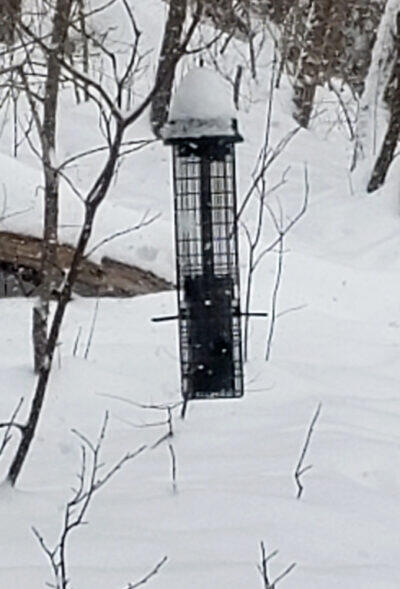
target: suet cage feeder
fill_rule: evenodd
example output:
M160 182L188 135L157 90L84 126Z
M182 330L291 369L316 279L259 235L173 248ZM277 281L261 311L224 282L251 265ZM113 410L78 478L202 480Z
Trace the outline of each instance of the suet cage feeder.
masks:
M243 374L239 280L235 162L235 144L243 140L238 132L236 119L219 112L204 113L190 113L180 116L179 108L172 108L170 118L163 131L164 143L172 146L174 194L176 260L182 396L185 400L219 398L235 398L243 396ZM192 76L191 93L195 92L197 84L192 80L206 76L212 79L218 74L208 71L199 70L190 72L183 83L183 95L177 92L177 102L182 104L185 100L185 81L187 87Z

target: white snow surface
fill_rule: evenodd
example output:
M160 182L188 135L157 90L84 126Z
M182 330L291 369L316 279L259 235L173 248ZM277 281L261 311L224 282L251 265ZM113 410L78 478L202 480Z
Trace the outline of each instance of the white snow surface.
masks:
M270 363L264 360L268 319L251 320L250 360L245 367L246 394L240 401L204 401L191 404L184 422L175 410L173 446L177 461L177 489L173 491L168 441L151 448L166 431L166 411L141 408L138 404L170 403L180 400L177 332L175 323L152 324L150 317L177 313L174 292L124 300L100 299L92 343L84 359L97 301L75 297L69 306L37 435L16 489L0 486L0 587L7 589L40 589L53 580L49 564L30 528L34 525L52 547L59 537L65 505L80 469L80 440L70 431L74 428L94 441L107 410L111 417L103 450L103 460L109 467L125 453L147 443L147 451L123 468L94 499L85 520L90 523L73 532L66 550L72 589L121 589L141 579L166 554L169 560L147 586L157 589L245 589L263 586L258 570L260 540L264 540L268 551L280 550L269 566L272 580L294 561L298 566L276 585L278 589L399 589L400 583L400 432L400 273L399 158L394 161L384 188L369 196L354 188L348 169L352 149L332 95L323 91L318 96L321 113L309 131L299 131L269 171L268 186L275 189L268 198L279 219L289 223L302 205L304 190L304 167L307 163L310 191L307 213L286 238L276 328ZM154 142L125 161L98 218L92 245L113 231L135 225L146 212L163 214L151 226L112 241L97 253L116 256L173 277L173 237L169 149ZM25 397L20 420L27 414L34 385L30 339L32 300L4 299L0 301L0 422L8 419L20 398ZM20 214L4 219L1 227L41 234L41 171L25 143L17 160L10 155L11 138L5 126L0 141L0 165L5 211ZM245 142L237 148L239 202L245 196L264 133L271 60L267 46L259 59L259 85L247 79L244 87L246 111L241 114ZM70 95L63 98L64 117L59 133L58 161L101 141L96 116L88 105L74 105ZM276 272L276 251L264 256L255 277L253 311L269 310ZM156 46L165 6L160 0L137 0L138 21L150 36L149 47ZM276 146L294 127L287 103L288 85L275 94L271 146ZM315 427L305 464L314 466L303 475L304 495L297 501L293 475L316 404L322 403L321 415ZM64 183L62 201L63 237L73 243L83 210ZM70 171L84 191L103 156L97 154ZM233 45L223 61L228 73L245 52ZM132 129L130 140L150 136L145 116ZM17 432L0 463L3 478L19 437ZM276 232L267 217L260 251L270 243ZM257 211L257 201L247 207L243 219L251 230ZM241 268L245 285L247 251L245 234L241 232Z
M188 71L177 88L173 97L169 116L169 120L196 119L217 119L222 117L230 118L235 116L235 112L232 97L232 89L219 73L206 67L197 67Z
M163 137L167 140L172 138L227 136L235 134L233 122L236 118L236 113L233 104L232 89L219 73L206 67L199 67L189 70L177 88L173 97L168 122L163 131Z

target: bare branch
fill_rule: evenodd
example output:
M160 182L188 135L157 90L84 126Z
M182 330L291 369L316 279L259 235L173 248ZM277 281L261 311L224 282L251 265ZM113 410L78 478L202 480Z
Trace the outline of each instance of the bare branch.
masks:
M273 250L279 244L281 237L283 237L297 224L307 211L309 199L310 187L308 177L308 172L307 165L305 165L304 172L304 197L302 205L299 211L285 227L280 229L279 234L264 250L262 250L255 260L254 263L255 268L261 261L265 255Z
M297 499L300 499L303 492L303 486L301 480L301 476L313 467L310 465L303 467L304 460L309 446L314 428L320 414L323 404L319 403L313 417L307 432L306 440L302 449L299 460L296 467L294 474L295 481L297 486Z
M245 196L238 211L237 216L237 220L241 217L251 198L262 180L263 177L268 169L299 131L301 127L296 127L287 134L270 153L264 164L255 175L254 179Z
M182 405L184 401L179 401L175 403L159 404L147 404L136 402L129 398L117 395L110 394L104 393L98 393L99 396L105 397L113 399L120 400L127 403L139 408L146 409L151 409L164 411L170 409L172 410Z
M124 6L128 16L129 21L133 30L134 40L131 50L131 54L124 72L121 78L118 83L118 89L117 102L120 109L122 106L122 94L125 84L129 78L130 75L133 70L137 55L138 51L139 41L141 36L141 32L138 27L133 13L127 1L128 0L122 0Z
M81 448L82 457L80 471L78 475L78 486L73 492L73 496L67 503L64 511L63 526L58 541L52 550L37 529L33 527L33 532L51 565L54 579L54 588L59 589L67 589L69 584L67 554L67 546L71 531L85 524L85 516L94 494L106 484L122 467L128 461L132 460L142 453L146 446L139 447L136 451L127 453L101 477L98 475L103 465L100 458L101 451L105 438L108 421L108 413L106 413L96 442L92 442L84 435L75 430L72 431L78 436L82 443ZM149 574L135 585L129 587L136 587L148 580L157 573L166 560L165 556Z
M141 221L136 225L120 231L116 232L113 234L104 238L100 241L90 250L86 253L84 257L87 258L91 256L94 252L107 243L113 240L148 226L158 219L161 215L161 213L158 213L150 218L151 219L146 219L148 212L146 212L143 216Z
M174 493L178 492L177 491L177 466L176 453L175 453L173 445L169 442L168 446L171 457L171 468L172 488Z
M89 149L83 152L74 155L65 160L58 168L59 172L63 168L64 168L70 165L74 162L82 158L90 156L99 153L101 153L109 149L109 145L105 145L98 147ZM138 140L126 142L121 143L121 147L124 148L128 146L132 146L136 148L136 149L147 146L157 141L153 139L141 139L143 140Z
M89 335L84 354L85 361L88 357L90 349L94 334L97 319L99 306L99 298L96 299L95 307L91 324Z
M278 582L279 582L291 572L297 565L296 563L293 563L286 568L283 572L274 579L272 586L274 589Z
M256 174L258 180L252 184L251 190L248 194L252 195L256 189L259 193L259 199L255 230L254 236L251 236L250 232L246 230L249 246L246 295L245 300L244 346L244 358L246 362L248 358L250 315L249 317L254 269L254 257L262 234L264 219L264 203L267 195L266 184L266 164L268 156L270 139L274 94L276 71L276 55L275 53L273 62L270 80L270 89L266 115L266 123L263 143L259 152L253 175ZM236 219L240 218L240 210ZM257 172L258 168L261 171Z
M262 540L260 544L261 552L261 564L256 566L261 575L263 582L264 589L276 589L277 584L293 570L297 563L293 563L288 567L271 582L269 578L268 567L268 562L278 554L277 550L274 551L268 555L267 555L264 542Z
M144 577L139 581L134 584L130 584L124 589L135 589L145 584L158 573L162 566L167 562L168 558L167 556L164 556L150 572Z
M24 427L22 424L15 422L15 420L23 403L24 399L25 398L21 397L14 410L10 418L9 422L0 423L0 428L6 428L6 431L4 433L3 439L0 445L0 456L4 451L12 436L11 431L12 428L15 427L21 431L23 431Z
M274 335L275 325L277 313L277 303L279 290L281 282L283 267L283 258L284 252L283 247L284 239L282 233L280 232L277 267L276 274L272 296L271 302L270 319L265 356L265 360L269 361L271 353L273 336Z

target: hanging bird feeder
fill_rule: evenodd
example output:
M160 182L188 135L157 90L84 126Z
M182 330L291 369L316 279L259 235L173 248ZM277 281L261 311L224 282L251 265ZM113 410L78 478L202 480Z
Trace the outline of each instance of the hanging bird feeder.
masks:
M163 129L164 142L173 148L173 164L177 281L182 393L184 400L241 397L243 393L243 375L236 205L235 144L243 140L238 131L229 90L215 71L199 68L190 71L183 80L174 98L168 122Z

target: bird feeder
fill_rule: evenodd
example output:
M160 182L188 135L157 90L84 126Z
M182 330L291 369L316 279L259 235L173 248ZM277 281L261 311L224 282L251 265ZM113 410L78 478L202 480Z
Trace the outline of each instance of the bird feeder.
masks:
M200 68L189 71L178 89L172 104L169 120L163 130L164 143L173 148L173 167L177 282L182 394L185 400L241 397L243 393L243 378L236 205L235 144L243 140L237 129L237 122L230 106L231 99L224 84L215 71Z

